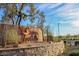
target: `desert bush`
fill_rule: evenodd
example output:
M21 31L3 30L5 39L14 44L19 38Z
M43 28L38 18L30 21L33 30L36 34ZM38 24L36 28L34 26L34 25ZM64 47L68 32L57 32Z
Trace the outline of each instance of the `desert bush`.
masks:
M54 37L53 40L53 42L60 42L62 40L58 37Z
M70 54L68 55L70 56L79 56L79 53L72 53Z
M11 28L7 30L5 34L6 38L6 43L9 44L14 44L18 43L19 37L18 33L17 33L16 29L12 28Z
M48 35L48 41L53 41L53 36L52 35Z

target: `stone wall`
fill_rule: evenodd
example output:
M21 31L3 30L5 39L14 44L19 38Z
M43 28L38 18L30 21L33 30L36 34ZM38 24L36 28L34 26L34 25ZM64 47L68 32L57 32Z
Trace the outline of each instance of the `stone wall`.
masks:
M13 55L18 56L59 56L63 55L64 49L64 44L62 40L61 42L57 42L53 43L55 42L51 43L49 43L43 44L45 43L40 43L40 45L35 45L37 46L33 45L32 46L30 45L26 47L10 48L8 48L4 49L6 48L0 49L0 55L7 56L15 56Z
M64 50L64 45L63 41L59 42L58 42L47 44L43 46L36 48L38 47L35 48L31 48L30 46L30 49L26 50L26 55L29 56L59 56L63 54Z

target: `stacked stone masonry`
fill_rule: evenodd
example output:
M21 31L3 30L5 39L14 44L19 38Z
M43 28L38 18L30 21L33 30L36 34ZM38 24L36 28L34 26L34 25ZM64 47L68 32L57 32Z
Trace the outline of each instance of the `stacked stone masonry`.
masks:
M55 42L54 44L54 42L50 44L40 47L36 48L31 48L25 51L26 54L24 55L31 56L59 56L63 54L64 50L64 45L63 41L59 42Z
M59 41L61 42L54 42L45 44L45 45L33 47L34 46L31 46L24 48L24 52L22 47L22 49L15 50L17 49L9 50L9 49L11 48L5 48L8 49L8 50L3 49L1 50L0 48L0 55L6 56L4 55L9 56L7 55L12 56L16 56L14 55L23 56L61 56L63 54L64 50L64 45L63 41ZM41 43L40 42L40 44L41 44ZM18 52L17 53L17 51L18 51Z

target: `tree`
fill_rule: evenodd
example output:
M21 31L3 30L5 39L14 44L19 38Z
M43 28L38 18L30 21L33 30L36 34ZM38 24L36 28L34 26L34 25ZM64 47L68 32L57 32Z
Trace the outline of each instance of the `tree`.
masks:
M1 4L0 7L1 8L4 10L4 16L2 18L2 22L7 22L10 21L8 22L12 21L13 26L14 25L14 21L16 13L16 4Z
M30 24L34 23L38 18L38 23L35 25L39 25L38 28L39 26L42 30L43 33L43 25L45 18L44 13L41 11L36 9L34 5L35 4L29 4L25 3L27 4L21 3L23 4L0 4L0 9L3 9L4 13L3 17L2 15L2 20L1 20L4 24L6 22L7 23L11 23L13 25L19 25L20 26L22 20L28 20L32 23ZM28 6L29 8L29 9L28 13L30 14L24 13L26 12L23 12L25 7Z
M4 15L2 21L6 22L5 21L9 21L12 22L13 25L20 25L21 22L21 20L30 20L31 23L33 23L35 20L36 19L39 18L39 21L40 19L43 18L43 12L42 12L36 9L35 7L34 4L24 4L23 2L22 4L0 4L0 8L2 8L4 10ZM29 12L29 14L23 12L24 9L26 6L29 6L29 11L28 12ZM18 6L17 5L18 5ZM40 18L39 17L40 17Z
M44 38L44 28L45 16L43 12L40 12L39 15L39 19L41 20L38 20L38 24L37 24L40 29L42 30L42 34L43 36L42 36L44 40Z

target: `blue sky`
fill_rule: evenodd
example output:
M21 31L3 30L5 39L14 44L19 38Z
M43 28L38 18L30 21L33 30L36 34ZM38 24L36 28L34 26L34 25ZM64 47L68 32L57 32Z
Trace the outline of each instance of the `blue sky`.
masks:
M68 3L70 4L65 3L67 4L61 3L51 3L47 4L48 3L44 4L35 4L35 7L40 10L43 11L46 17L45 20L46 18L46 25L50 25L52 33L55 35L58 35L58 23L60 23L59 27L60 31L60 35L64 35L69 34L74 35L75 34L79 34L79 4L77 3L73 4L75 3ZM25 21L27 22L22 21L21 24L23 25L25 25L29 22ZM1 10L0 13L0 17L1 19L2 12ZM24 12L26 12L25 10Z
M73 4L69 3L71 4L57 3L50 4L52 3L48 4L39 4L37 8L41 10L42 12L43 10L46 16L46 24L49 24L51 27L51 31L55 34L53 35L58 35L58 23L60 23L59 27L60 31L60 35L64 35L69 34L74 35L75 34L79 34L79 4L75 3L77 4Z

